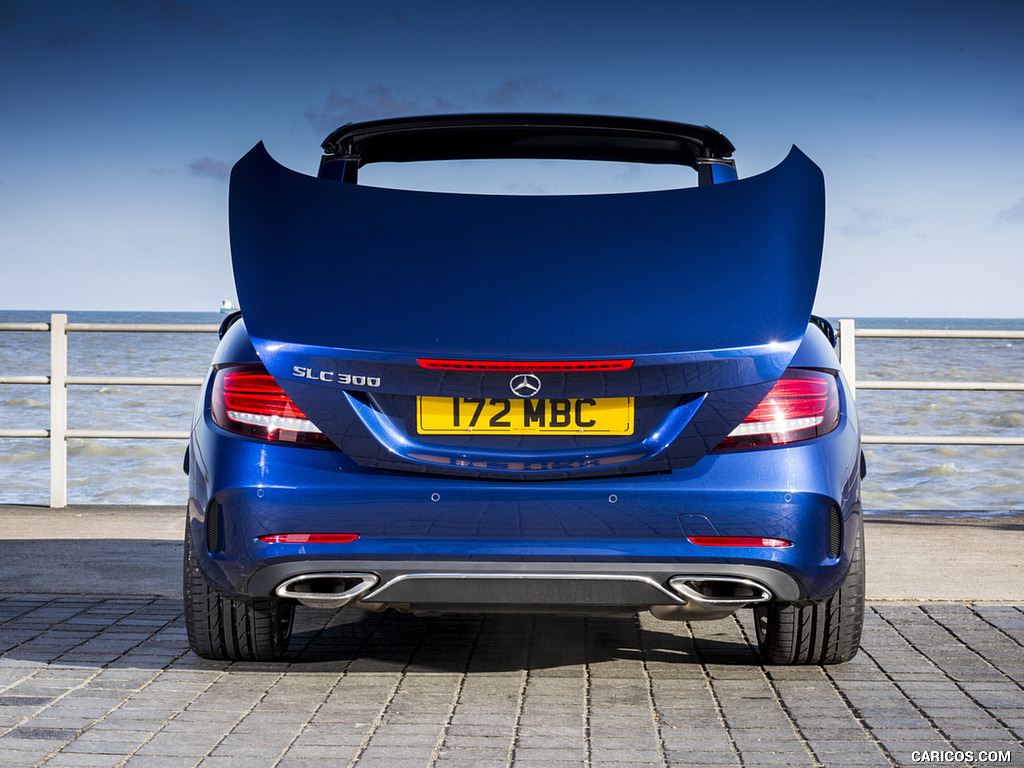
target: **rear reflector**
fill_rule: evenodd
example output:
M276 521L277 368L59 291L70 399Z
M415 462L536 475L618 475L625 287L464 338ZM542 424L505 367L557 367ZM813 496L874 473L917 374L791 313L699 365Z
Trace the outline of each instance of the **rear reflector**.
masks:
M359 538L359 534L345 533L289 533L259 536L258 541L265 543L284 543L289 544L312 543L316 544L329 543L350 543Z
M417 363L424 369L435 370L493 372L564 372L587 371L616 371L629 369L633 363L633 359L598 360L582 361L493 361L432 359L420 358Z
M271 375L261 365L224 368L217 371L214 378L211 408L214 421L218 426L236 433L269 440L327 446L332 444L283 391Z
M717 450L781 445L821 436L835 430L839 420L839 395L835 376L830 373L809 369L792 368L787 370L761 402L755 408L718 446Z
M748 537L710 536L693 536L687 538L691 543L703 546L761 547L780 548L793 546L792 542L776 538Z

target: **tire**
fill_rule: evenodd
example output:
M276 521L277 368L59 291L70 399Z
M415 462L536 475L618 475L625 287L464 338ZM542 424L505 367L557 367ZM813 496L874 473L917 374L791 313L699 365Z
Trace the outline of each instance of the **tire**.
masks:
M246 600L236 599L214 590L201 572L189 531L187 526L184 542L183 590L186 629L191 650L200 657L216 660L272 661L280 659L286 652L291 633L295 604L274 597Z
M822 602L800 605L772 602L754 609L755 626L760 653L767 663L778 665L807 665L834 664L848 661L855 656L859 648L863 624L865 596L865 568L863 544L863 520L858 524L858 532L849 574L838 592Z

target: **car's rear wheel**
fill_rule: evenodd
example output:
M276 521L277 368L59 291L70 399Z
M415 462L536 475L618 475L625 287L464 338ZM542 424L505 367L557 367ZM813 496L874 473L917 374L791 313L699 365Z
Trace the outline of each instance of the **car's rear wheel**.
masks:
M861 520L849 573L839 592L822 602L805 605L797 605L774 602L755 607L754 612L755 626L760 653L768 663L782 665L843 663L853 658L858 650L862 633L865 595L865 570L863 540L863 524Z
M187 527L184 542L184 566L183 581L185 620L190 647L198 655L207 659L224 660L269 661L280 659L285 653L291 634L295 604L275 598L241 600L225 595L212 588L200 570L191 536Z

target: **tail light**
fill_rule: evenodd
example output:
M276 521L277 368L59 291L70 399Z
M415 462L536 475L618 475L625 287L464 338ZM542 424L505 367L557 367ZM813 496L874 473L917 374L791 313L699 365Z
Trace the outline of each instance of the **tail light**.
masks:
M822 371L792 368L787 370L761 402L719 445L717 450L783 445L824 435L835 429L839 419L839 396L835 375Z
M495 361L418 358L420 367L430 370L454 371L507 372L523 371L528 372L568 372L591 371L619 371L628 369L633 365L634 359L547 361Z
M262 365L224 368L217 371L214 376L211 408L214 422L219 426L234 433L276 441L324 446L333 445L283 391Z

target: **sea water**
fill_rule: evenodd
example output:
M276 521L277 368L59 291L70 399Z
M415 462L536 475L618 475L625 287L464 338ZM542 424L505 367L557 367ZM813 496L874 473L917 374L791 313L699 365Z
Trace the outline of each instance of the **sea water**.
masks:
M1024 509L1024 447L966 447L865 445L868 473L862 490L867 511L896 510L1004 511ZM182 469L184 440L68 439L68 499L70 504L184 504L188 484ZM862 430L865 435L986 435L1021 438L1024 434L1024 392L860 391L856 395ZM857 375L859 379L998 381L1024 381L1024 340L859 339L857 343ZM204 376L217 342L217 334L70 332L68 374L78 376ZM73 385L68 388L68 427L74 429L188 430L197 392L195 387L95 385ZM49 448L47 439L0 438L0 503L48 504L49 496ZM0 429L46 429L49 425L48 386L0 384ZM38 332L0 332L0 377L49 374L49 334ZM1024 330L1024 320L858 318L858 328ZM69 322L211 324L222 320L220 313L72 312ZM0 322L49 322L49 312L0 312Z
M865 510L1024 510L1024 446L919 446L865 445L868 472L862 489ZM857 406L863 435L991 436L998 438L1024 438L1024 392L861 390L857 394ZM1024 381L1024 341L991 339L885 339L857 339L856 351L858 383L876 379L904 381L974 381L979 382ZM856 320L858 328L1024 331L1024 319L872 318Z

